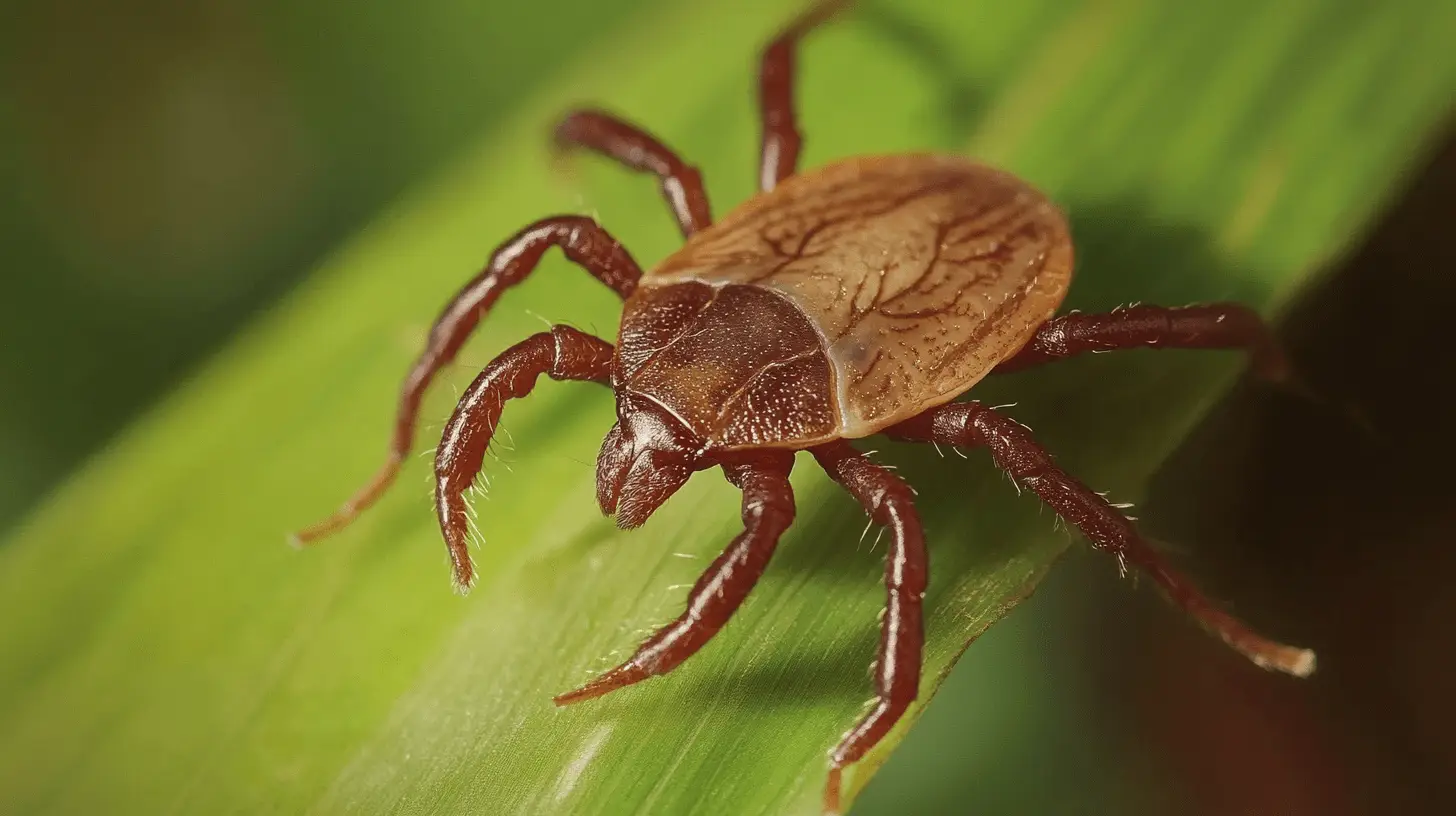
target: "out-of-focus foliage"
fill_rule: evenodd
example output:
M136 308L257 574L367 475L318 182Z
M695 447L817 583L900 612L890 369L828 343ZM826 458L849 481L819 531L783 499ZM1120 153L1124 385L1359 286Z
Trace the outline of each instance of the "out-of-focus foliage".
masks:
M0 241L5 251L5 293L0 302L0 468L0 528L13 523L18 513L181 374L214 350L254 312L280 295L306 269L408 185L469 145L622 21L648 7L646 0L540 0L527 4L486 0L308 0L77 0L61 3L21 1L7 5L0 40Z

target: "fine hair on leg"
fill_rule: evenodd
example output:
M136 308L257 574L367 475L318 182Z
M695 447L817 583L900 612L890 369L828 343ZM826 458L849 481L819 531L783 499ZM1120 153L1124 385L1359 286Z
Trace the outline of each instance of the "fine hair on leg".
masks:
M1130 564L1145 574L1177 605L1186 611L1200 625L1259 666L1302 677L1315 670L1314 652L1278 643L1263 636L1218 607L1140 535L1132 521L1105 498L1060 468L1023 425L976 401L940 406L885 431L892 438L965 447L986 446L996 464L1019 484L1032 490L1063 519L1080 530L1096 549L1112 554L1121 565Z
M789 479L794 454L785 451L768 451L744 461L722 466L727 479L742 491L742 520L744 529L705 570L689 592L685 611L642 643L630 658L582 687L554 698L558 706L593 698L655 676L668 673L696 653L721 630L745 600L765 570L782 534L792 523L796 511Z
M840 807L841 769L856 762L881 741L905 713L918 694L924 638L922 604L928 583L928 559L921 521L913 503L913 490L889 469L876 464L846 442L836 441L810 449L824 470L862 505L873 521L888 528L892 534L885 567L887 600L875 668L876 699L870 712L847 732L830 754L830 772L825 791L825 810L836 814Z
M1180 307L1137 305L1097 314L1074 313L1055 317L1043 323L1020 351L997 366L993 373L1007 373L1083 354L1140 348L1157 349L1244 349L1249 355L1253 371L1262 378L1277 382L1286 380L1291 374L1287 359L1266 323L1254 310L1236 302Z
M346 527L365 509L371 505L391 486L412 446L421 400L437 372L452 360L481 320L505 290L527 278L548 248L559 247L573 261L625 299L634 291L642 271L630 254L594 220L583 216L557 216L537 221L496 248L485 268L456 294L433 323L426 346L410 368L401 387L393 433L390 439L386 460L371 479L330 516L292 535L295 545L308 544Z
M473 585L475 575L469 552L469 514L464 494L477 477L507 401L529 395L542 373L556 380L580 380L606 383L609 377L614 347L605 341L567 326L557 325L548 332L536 334L506 350L485 367L461 397L438 446L435 464L435 492L437 516L451 559L454 582L458 591L465 592Z

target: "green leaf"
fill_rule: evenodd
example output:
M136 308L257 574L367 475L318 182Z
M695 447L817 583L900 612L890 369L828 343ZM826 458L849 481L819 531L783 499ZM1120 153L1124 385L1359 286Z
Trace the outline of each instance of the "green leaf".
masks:
M628 652L647 628L674 615L695 574L736 531L737 497L713 472L701 474L642 530L623 534L594 511L591 462L611 416L610 395L591 385L549 383L505 414L512 444L488 464L477 591L465 601L453 594L427 497L425 460L411 463L397 489L346 533L302 555L283 546L284 533L330 509L378 464L398 381L438 306L501 238L531 219L559 210L592 211L646 263L672 250L674 231L648 181L584 160L574 181L550 173L545 128L568 105L590 99L641 121L705 169L720 214L750 193L755 172L751 58L790 10L781 1L722 1L660 8L607 36L505 127L349 245L311 281L70 482L0 552L0 809L11 812L815 813L826 753L868 697L882 569L859 510L804 462L795 476L801 518L746 609L705 651L668 677L560 711L549 700ZM969 152L1022 173L1067 207L1080 243L1072 307L1239 298L1271 310L1360 234L1446 111L1456 79L1455 6L1435 0L1389 3L964 2L919 1L864 10L814 36L800 61L808 165L855 153L929 149ZM1102 356L985 384L976 396L1009 403L1073 472L1127 500L1239 368L1233 356L1187 354ZM1021 497L983 461L872 442L920 491L934 558L924 700L968 643L1028 593L1070 541L1031 497ZM492 315L426 407L422 454L473 367L549 319L612 334L618 305L589 279L554 256ZM855 792L904 733L903 727L849 777ZM551 47L547 23L529 35Z

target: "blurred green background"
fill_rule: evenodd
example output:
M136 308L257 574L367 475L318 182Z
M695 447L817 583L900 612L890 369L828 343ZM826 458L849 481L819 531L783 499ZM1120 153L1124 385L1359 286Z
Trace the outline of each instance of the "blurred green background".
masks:
M1140 593L1134 596L1094 557L1076 552L1030 602L973 647L914 732L854 810L858 813L1445 813L1456 805L1456 752L1445 738L1456 725L1452 574L1456 564L1452 428L1450 318L1441 311L1456 293L1456 259L1446 232L1456 212L1456 151L1437 141L1377 232L1293 310L1284 330L1310 383L1333 404L1358 409L1376 430L1364 435L1333 411L1245 388L1233 394L1165 471L1143 518L1161 537L1197 554L1198 572L1242 599L1240 610L1282 632L1301 632L1321 651L1321 676L1306 688L1253 672ZM524 101L577 51L660 0L537 0L529 5L483 0L248 2L237 0L11 0L0 36L0 241L6 254L0 333L0 526L11 526L50 488L271 303L336 244ZM518 30L551 28L551 48Z
M547 0L526 5L478 0L256 2L172 0L7 2L3 29L0 232L11 286L0 300L0 379L9 395L0 406L0 520L10 520L120 427L393 198L527 98L563 61L647 0ZM556 45L546 52L516 31L549 19Z

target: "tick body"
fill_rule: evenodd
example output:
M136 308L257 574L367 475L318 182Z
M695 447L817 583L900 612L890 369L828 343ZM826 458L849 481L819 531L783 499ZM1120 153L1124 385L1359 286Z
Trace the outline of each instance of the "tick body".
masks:
M1303 676L1313 670L1313 653L1269 641L1216 607L1143 539L1123 512L1056 465L1027 429L988 406L958 399L983 377L1090 352L1149 347L1245 350L1259 375L1276 380L1288 374L1282 357L1259 316L1238 304L1129 308L1098 315L1054 315L1071 282L1073 246L1062 214L1043 195L1010 174L957 157L926 154L860 157L797 174L800 139L792 104L794 51L801 37L845 4L818 4L781 33L763 53L759 85L763 127L758 194L715 224L699 172L646 132L602 111L572 112L556 128L558 148L591 150L655 177L686 240L683 247L644 274L630 254L592 219L571 215L544 218L499 245L485 268L447 304L404 382L387 459L374 477L332 516L296 535L301 544L343 528L391 484L412 444L421 396L504 290L526 278L545 251L555 246L625 300L616 345L563 325L525 339L488 364L461 397L438 446L435 465L435 508L459 590L473 585L465 493L477 476L507 400L527 396L540 376L597 382L615 391L618 419L607 433L597 461L597 503L624 528L639 526L697 471L717 467L742 493L743 530L705 571L690 592L685 612L644 641L627 661L555 702L573 704L670 671L703 647L729 621L763 572L796 511L788 478L797 452L806 451L892 535L886 561L887 600L875 670L875 703L829 753L825 812L840 811L840 772L877 745L918 696L929 558L912 491L901 478L856 450L849 441L873 435L988 450L994 463L1083 532L1094 547L1141 571L1201 625L1261 666Z
M864 437L957 397L1022 345L1055 310L1071 279L1071 245L1063 217L1042 195L1008 174L949 156L907 155L850 159L789 179L688 240L683 249L646 274L624 307L617 371L618 387L650 398L667 408L716 450L743 450L766 446L802 449L837 439ZM654 328L669 323L678 327L666 339Z

